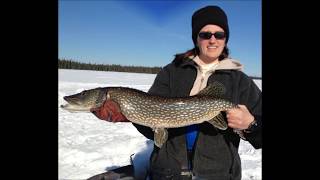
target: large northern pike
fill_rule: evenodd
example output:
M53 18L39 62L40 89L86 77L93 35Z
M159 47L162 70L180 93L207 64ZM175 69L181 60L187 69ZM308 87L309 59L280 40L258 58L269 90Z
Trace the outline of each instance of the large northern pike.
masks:
M224 86L216 82L216 83L209 85L196 95L182 98L171 98L152 95L142 91L135 89L123 87L101 87L83 91L73 95L63 97L69 104L60 106L64 109L71 111L81 111L90 112L90 108L96 108L101 106L106 99L116 102L119 106L122 114L131 122L152 128L154 132L154 141L156 146L161 147L168 137L168 133L166 128L174 128L197 124L207 121L217 128L223 130L227 129L227 123L226 121L220 112L236 107L236 105L220 97L224 91Z

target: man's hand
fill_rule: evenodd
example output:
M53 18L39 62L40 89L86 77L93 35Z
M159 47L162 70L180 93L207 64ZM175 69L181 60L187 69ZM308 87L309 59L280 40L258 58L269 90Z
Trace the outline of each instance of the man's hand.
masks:
M121 110L118 104L115 102L111 100L106 100L101 107L95 108L90 109L90 110L97 118L111 122L130 122L121 112Z
M242 130L247 129L250 124L250 123L254 121L254 117L249 111L245 105L238 105L239 107L226 111L227 115L226 115L228 123L228 126L234 129Z

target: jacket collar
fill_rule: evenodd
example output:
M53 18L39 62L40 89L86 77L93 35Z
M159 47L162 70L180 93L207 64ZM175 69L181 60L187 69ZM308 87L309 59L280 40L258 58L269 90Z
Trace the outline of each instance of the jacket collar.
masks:
M188 57L182 60L182 62L178 65L182 67L191 66L195 66L193 67L199 66L192 60L194 57L195 56L192 56Z
M221 61L216 70L238 70L242 71L243 70L243 66L239 61L232 59L228 58L222 61ZM199 65L193 61L193 58L195 58L195 56L190 56L182 60L181 61L178 65L178 66L182 67L191 66L196 67Z

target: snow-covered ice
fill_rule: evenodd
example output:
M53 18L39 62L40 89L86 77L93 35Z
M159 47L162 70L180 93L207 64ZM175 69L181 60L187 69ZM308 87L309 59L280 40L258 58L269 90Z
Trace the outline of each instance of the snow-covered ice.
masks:
M92 176L114 168L130 164L130 155L138 171L143 170L147 162L153 147L153 141L147 139L141 134L136 129L131 123L112 123L100 120L90 113L71 113L60 108L58 109L59 119L58 146L59 160L58 175L60 180L67 179L86 179ZM63 98L65 95L69 95L87 89L109 86L119 86L135 88L146 92L152 84L156 75L152 74L128 73L79 70L73 70L59 69L58 102L58 106L66 103ZM252 147L248 142L241 140L239 150L242 163L242 180L261 180L261 149L257 150ZM261 87L261 80L254 80L260 89Z

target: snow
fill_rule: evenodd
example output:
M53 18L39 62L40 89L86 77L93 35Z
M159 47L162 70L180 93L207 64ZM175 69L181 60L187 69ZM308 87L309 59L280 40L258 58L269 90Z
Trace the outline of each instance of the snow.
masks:
M60 180L69 180L86 179L90 177L114 168L130 164L130 158L131 156L137 172L144 171L153 147L153 141L147 139L141 134L136 129L131 123L112 123L100 120L90 113L71 113L59 108L58 115L59 126L58 141L59 145L58 174ZM152 84L156 75L152 74L128 73L79 70L73 70L59 69L58 102L58 106L66 103L63 98L64 96L76 93L86 89L109 86L119 86L135 88L146 92ZM256 150L247 142L241 140L239 150L242 163L242 180L261 180L261 149ZM261 87L261 80L254 80L260 89Z

